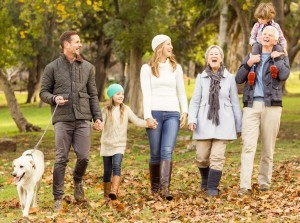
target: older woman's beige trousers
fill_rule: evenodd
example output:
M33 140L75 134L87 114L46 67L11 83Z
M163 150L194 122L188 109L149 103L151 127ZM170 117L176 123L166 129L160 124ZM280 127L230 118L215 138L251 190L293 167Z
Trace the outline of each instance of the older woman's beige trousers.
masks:
M228 142L228 140L209 139L210 140L197 140L196 143L196 153L195 162L198 167L203 168L210 167L210 169L218 170L222 171L224 165L225 159L225 153L226 145Z
M261 185L265 184L265 185L269 186L271 182L273 162L273 157L277 135L279 130L282 107L276 106L271 106L269 107L265 106L263 101L254 101L252 108L246 106L243 110L242 129L242 135L243 145L241 157L240 187L241 188L251 189L251 182L253 167L254 160L257 147L257 143L259 135L261 136L261 142L262 146L260 164L258 178L258 184Z

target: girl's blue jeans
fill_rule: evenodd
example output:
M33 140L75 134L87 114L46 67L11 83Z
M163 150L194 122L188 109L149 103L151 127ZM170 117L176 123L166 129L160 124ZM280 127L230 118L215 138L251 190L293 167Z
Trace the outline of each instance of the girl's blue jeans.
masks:
M178 134L180 121L180 116L179 112L169 111L152 111L152 116L158 123L157 128L155 129L148 128L146 129L150 146L150 163L154 164L158 164L162 160L172 160L172 153L174 149L176 143L176 139Z
M120 176L121 174L121 163L123 158L123 154L119 154L119 153L112 156L103 156L104 170L103 182L111 182L111 176L113 173L113 176Z

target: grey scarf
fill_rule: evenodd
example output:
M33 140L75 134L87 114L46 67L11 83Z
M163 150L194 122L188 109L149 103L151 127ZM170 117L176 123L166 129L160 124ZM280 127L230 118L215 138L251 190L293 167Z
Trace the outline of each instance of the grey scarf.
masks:
M209 108L207 118L213 121L211 122L217 126L220 124L219 113L220 106L219 101L219 92L221 88L220 85L221 77L222 79L225 67L222 64L217 73L218 74L214 74L210 66L208 65L205 70L209 78L211 79L209 93L209 101L208 99Z

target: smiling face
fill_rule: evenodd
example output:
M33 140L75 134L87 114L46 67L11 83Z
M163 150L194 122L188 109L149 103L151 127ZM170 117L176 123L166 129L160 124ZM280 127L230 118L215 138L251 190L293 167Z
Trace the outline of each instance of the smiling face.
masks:
M171 57L171 56L173 53L173 47L171 41L172 40L168 40L164 42L162 48L162 57L167 58Z
M116 92L118 93L114 94L112 98L115 106L118 106L123 103L124 97L124 93L122 92Z
M23 178L23 180L29 177L34 170L34 164L31 158L30 157L26 157L22 156L13 161L13 169L14 169L12 174L14 178L14 182L17 183L21 181Z
M79 55L80 55L80 49L82 46L80 39L81 38L77 35L72 35L71 38L70 42L66 41L65 40L64 47L64 51L66 55L75 57Z
M275 27L267 26L263 31L261 39L262 46L265 48L270 48L272 49L275 44L276 46L278 39L278 32Z
M216 73L221 66L223 60L222 57L221 53L218 48L214 47L210 49L207 55L207 62L215 73Z

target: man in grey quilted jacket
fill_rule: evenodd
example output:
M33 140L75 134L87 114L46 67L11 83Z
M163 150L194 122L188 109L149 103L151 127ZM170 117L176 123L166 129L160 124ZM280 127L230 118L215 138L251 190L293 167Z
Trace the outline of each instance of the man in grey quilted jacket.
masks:
M80 49L82 46L79 35L74 31L65 31L60 38L60 42L63 52L60 57L48 64L45 68L42 79L40 96L43 101L51 105L52 113L58 103L58 106L53 118L53 122L55 133L56 156L53 174L53 184L54 208L59 211L62 207L62 200L64 192L64 179L66 166L69 160L68 157L71 146L73 147L77 157L77 159L73 174L74 186L74 194L75 200L80 201L84 200L84 194L82 186L82 179L88 166L90 146L90 135L91 129L90 122L93 120L98 128L102 128L101 115L95 82L94 66L80 57Z

